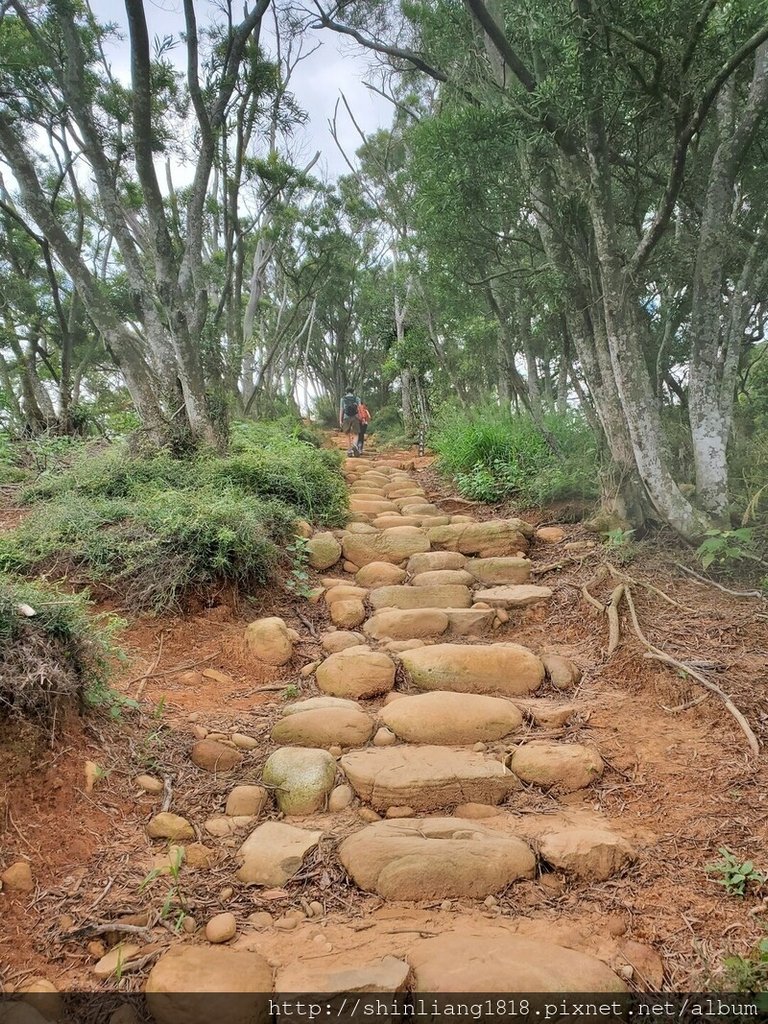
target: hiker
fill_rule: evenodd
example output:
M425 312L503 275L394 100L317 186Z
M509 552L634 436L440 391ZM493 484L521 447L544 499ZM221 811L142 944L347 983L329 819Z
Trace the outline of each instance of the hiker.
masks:
M359 432L357 445L359 454L363 454L365 435L368 429L371 418L370 412L363 402L359 402L358 405Z
M349 439L348 455L357 456L360 452L359 447L360 440L361 422L359 414L361 400L348 388L340 403L339 422L341 431L347 434Z

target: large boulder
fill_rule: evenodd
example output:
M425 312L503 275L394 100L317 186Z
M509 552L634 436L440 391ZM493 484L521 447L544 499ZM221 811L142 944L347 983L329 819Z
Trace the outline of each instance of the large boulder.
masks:
M414 947L409 957L414 976L413 990L417 992L474 993L513 993L626 992L626 987L604 962L589 954L557 945L552 942L521 937L499 928L488 928L487 934L468 934L465 930L429 939Z
M355 565L361 567L373 562L383 561L398 564L407 560L415 553L430 550L430 543L424 531L415 527L403 526L385 530L372 534L352 534L345 532L342 541L342 546L344 558Z
M468 587L462 585L432 586L417 587L402 585L381 587L370 592L369 599L372 608L376 610L383 608L413 609L422 608L469 608L472 603L472 595Z
M282 618L276 617L266 617L252 622L246 627L245 634L246 644L258 660L270 665L281 666L290 661L293 653L293 644L286 624Z
M533 533L532 527L521 519L513 519L468 523L453 523L449 525L430 527L427 531L427 536L433 547L456 551L466 555L477 555L482 558L509 556L528 551L528 539Z
M357 794L377 810L385 810L392 806L407 806L417 810L431 810L467 802L498 804L521 786L518 778L499 761L471 751L461 751L440 746L388 746L350 752L341 758L341 767Z
M381 652L375 652L366 647L351 647L332 655L323 661L316 671L316 682L321 691L332 696L356 699L365 699L381 695L390 691L394 685L395 665L389 656Z
M413 900L459 898L481 899L501 890L517 879L534 877L537 857L521 839L502 835L472 821L447 817L390 820L374 823L346 839L338 848L339 859L359 887L391 900Z
M407 610L391 609L386 608L377 612L365 623L363 630L366 635L378 640L394 640L417 639L437 636L447 631L449 626L449 616L444 610L435 608Z
M427 551L411 555L407 565L407 571L412 577L429 571L460 570L466 566L467 558L459 552L449 551Z
M588 786L603 774L604 764L598 752L592 748L579 744L570 744L544 740L535 740L517 748L510 761L511 770L525 782L546 788L554 788L566 791L574 791Z
M371 562L361 568L355 576L356 583L361 587L374 588L404 583L406 576L406 571L390 562Z
M524 585L505 585L474 591L474 602L481 602L496 608L522 608L551 599L553 592L549 587L526 584Z
M225 946L197 945L173 945L155 964L149 974L144 989L149 1010L156 1024L209 1024L212 1020L220 1024L267 1024L270 1018L269 997L272 990L272 969L266 959L256 952L232 949Z
M538 688L544 679L544 669L541 661L526 648L513 644L473 645L440 644L403 653L401 659L409 679L417 688L425 690L452 690L458 692L496 694L511 696L528 694Z
M342 551L340 541L330 532L322 532L314 535L306 544L306 549L309 566L314 569L320 571L326 570L336 564L341 557Z
M270 755L263 768L263 783L268 788L274 788L276 801L280 810L287 815L309 815L323 808L327 797L333 787L336 774L336 761L326 750L297 747L281 747Z
M621 836L606 829L572 827L544 835L539 839L540 856L551 865L578 878L593 881L604 881L618 873L635 858L636 854L631 845Z
M283 822L267 821L255 828L241 846L237 855L241 865L237 873L239 880L247 884L256 884L266 886L282 886L299 871L307 854L317 846L322 835L320 831L305 830Z
M531 569L530 559L513 556L507 557L483 558L467 559L465 569L479 582L487 586L510 584L519 585L527 583L530 577Z
M335 745L343 747L352 747L362 745L370 739L373 732L373 720L360 709L332 708L319 708L290 715L279 720L272 729L271 738L275 743L313 747L327 747Z
M441 744L468 744L498 740L520 728L523 717L519 709L509 701L496 697L474 694L435 691L406 697L382 708L380 718L400 739L414 743Z

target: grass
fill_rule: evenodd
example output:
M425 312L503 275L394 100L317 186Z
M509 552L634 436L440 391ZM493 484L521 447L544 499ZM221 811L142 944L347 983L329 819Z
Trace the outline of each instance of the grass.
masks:
M129 609L159 611L180 606L189 592L229 584L246 591L273 578L281 566L290 566L289 543L294 539L296 519L306 518L327 526L340 526L346 519L347 493L340 471L340 455L317 448L284 424L238 424L228 456L201 454L190 460L175 459L167 453L131 458L125 445L119 444L96 456L87 453L75 459L68 469L42 473L22 490L22 500L34 507L21 526L0 538L0 571L28 576L41 574L109 588Z
M114 643L114 633L123 624L115 617L87 615L87 596L71 596L53 588L5 576L0 576L0 715L44 719L51 718L62 701L77 700L82 705L119 705L119 699L108 684L111 663L120 653Z
M461 493L472 499L493 502L512 498L524 505L542 505L555 501L570 499L592 500L598 497L597 456L594 439L585 421L574 413L547 417L546 427L564 455L558 455L548 443L543 433L529 416L510 416L494 406L470 411L451 409L442 414L430 437L430 446L439 454L439 468L453 476Z

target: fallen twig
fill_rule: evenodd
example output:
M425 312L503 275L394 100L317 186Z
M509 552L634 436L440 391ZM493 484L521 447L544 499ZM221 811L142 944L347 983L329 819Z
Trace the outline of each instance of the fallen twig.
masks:
M732 700L722 689L685 663L671 656L647 640L640 626L630 588L626 586L624 593L630 613L633 629L639 641L646 647L647 651L644 657L663 662L681 671L721 698L730 714L734 717L747 739L751 750L757 756L760 751L760 745L744 714L734 705Z
M312 636L316 638L318 635L317 630L313 622L298 609L296 611L296 615L309 631Z
M581 593L585 600L597 610L600 614L604 614L606 610L605 606L590 593L586 583L581 588Z
M171 776L165 776L163 780L164 786L164 796L161 808L161 812L167 812L171 806L172 798L172 788L173 780Z
M190 670L219 656L221 652L217 651L215 653L193 662L177 665L159 672L155 671L151 671L128 681L124 686L128 687L138 682L152 678L158 678L179 673Z
M766 595L760 591L738 591L727 587L713 580L703 576L679 562L673 560L673 564L689 575L695 578L703 583L708 584L730 595L742 598L758 598L766 600Z
M619 606L625 591L625 585L622 583L616 587L612 593L608 604L605 610L608 618L609 630L609 638L607 652L607 658L609 659L618 647L620 636Z

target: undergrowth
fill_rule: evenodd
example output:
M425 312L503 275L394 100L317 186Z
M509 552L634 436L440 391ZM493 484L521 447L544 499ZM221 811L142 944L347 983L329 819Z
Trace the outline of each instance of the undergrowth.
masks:
M77 582L98 584L115 593L129 609L160 611L180 605L188 591L229 584L246 591L271 579L281 564L289 565L288 543L294 538L296 518L307 518L331 527L344 523L348 499L337 452L319 450L281 425L245 424L236 426L229 455L201 454L185 461L164 453L132 459L122 443L99 455L79 458L65 471L43 474L22 490L22 500L35 507L18 529L0 537L0 570L28 575L43 573L50 578L74 577Z
M430 445L439 454L439 467L454 477L460 492L471 499L492 502L513 498L524 505L543 505L550 502L568 499L592 500L598 497L597 458L594 438L584 419L573 413L547 417L546 428L556 445L551 444L529 416L514 416L492 406L481 409L444 411L430 437Z
M88 604L86 595L70 595L53 588L3 575L0 579L0 716L19 716L48 720L62 702L77 700L82 705L115 706L118 698L108 685L111 663L121 655L114 642L114 634L123 623L113 616L89 616L86 611Z

